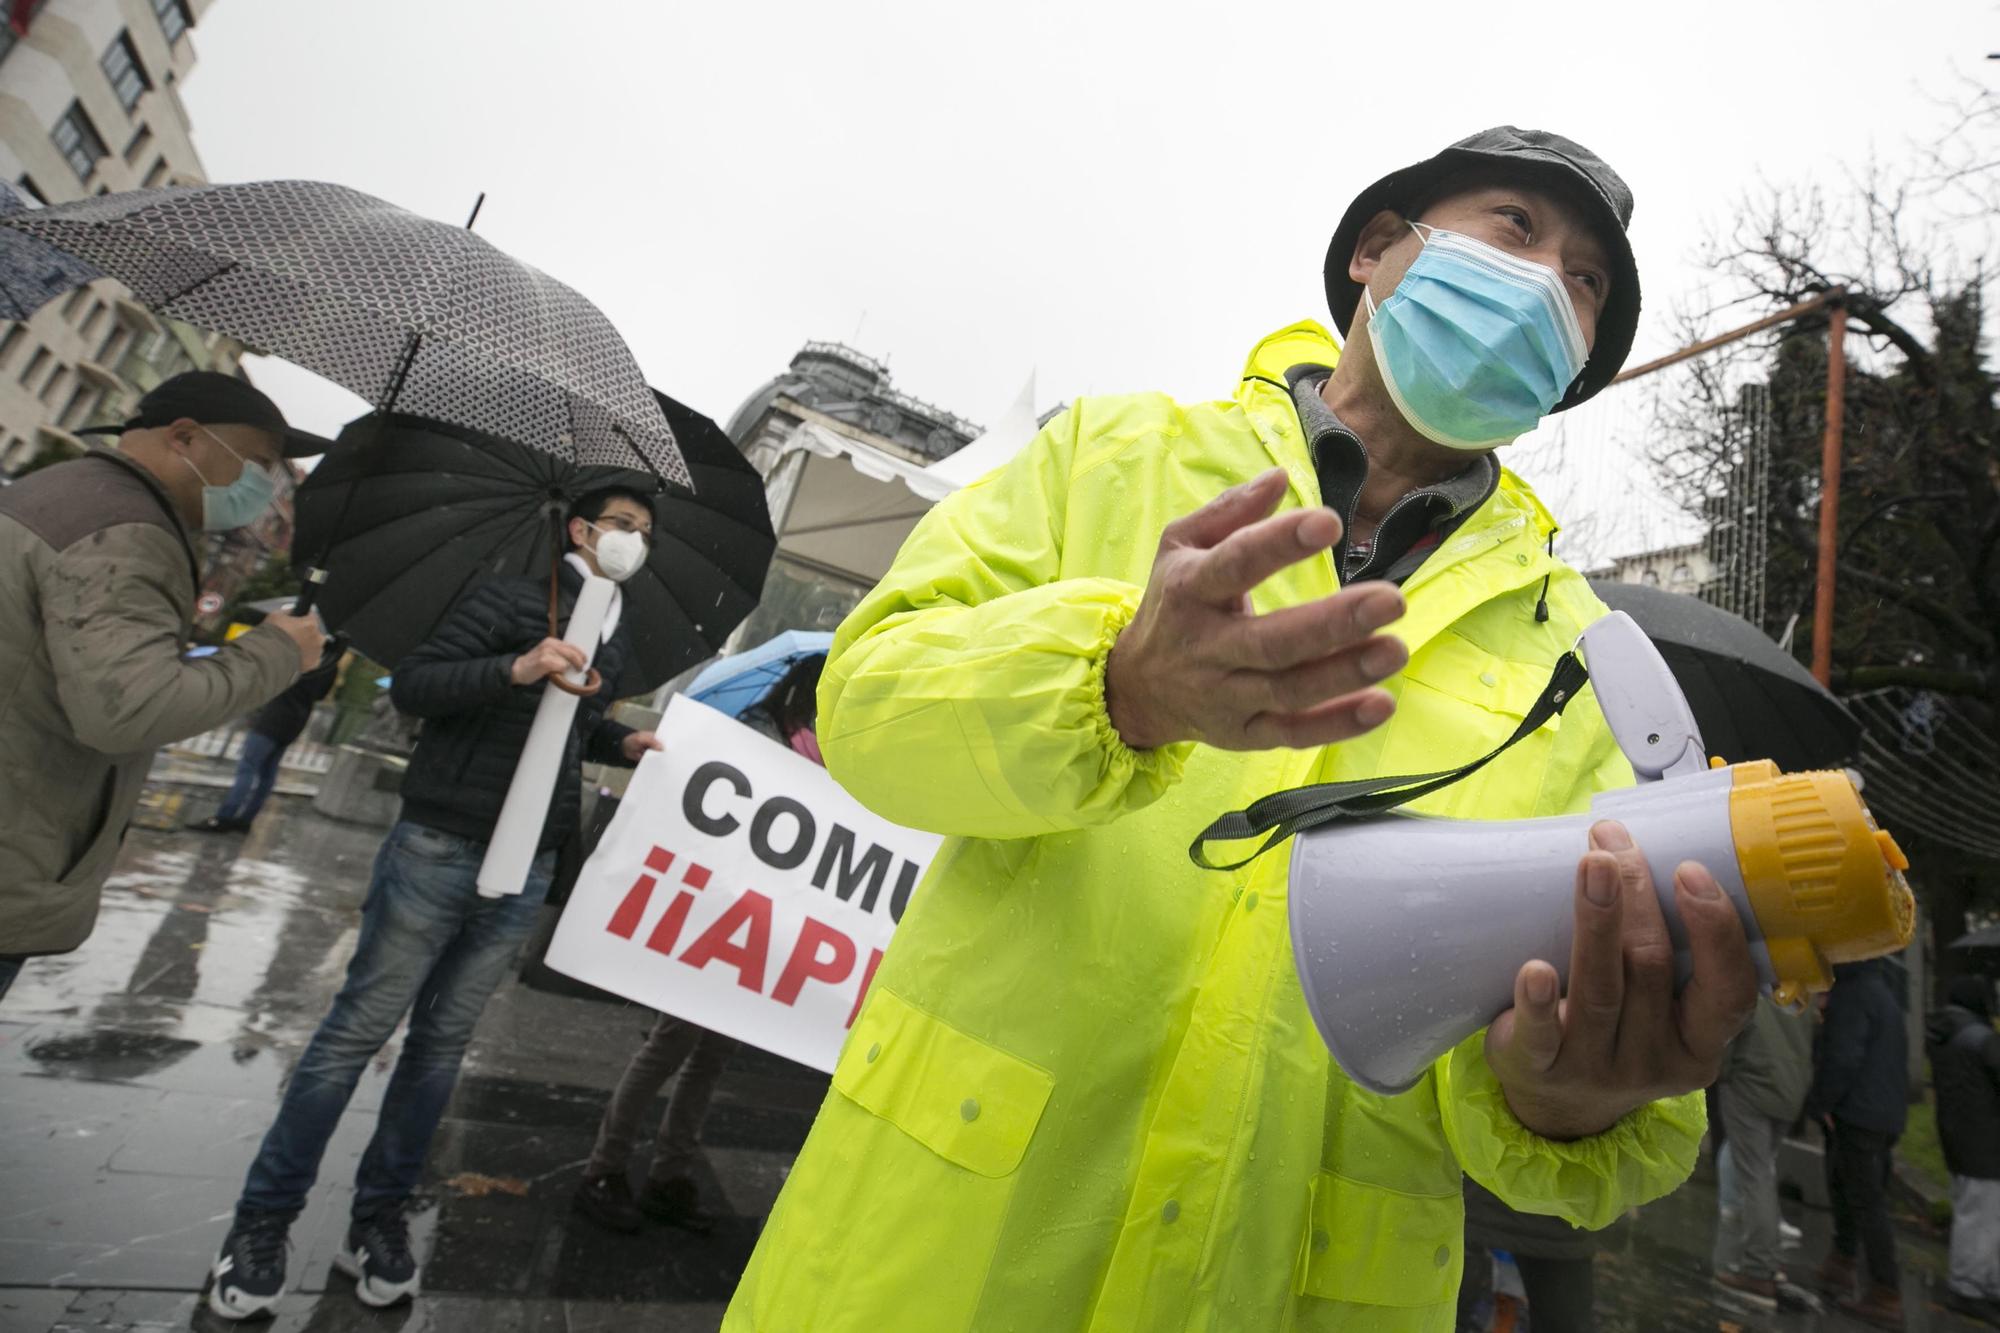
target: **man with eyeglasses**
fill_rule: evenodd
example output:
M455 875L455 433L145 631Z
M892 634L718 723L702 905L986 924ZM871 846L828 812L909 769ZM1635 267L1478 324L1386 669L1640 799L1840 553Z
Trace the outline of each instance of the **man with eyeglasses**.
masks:
M279 1112L251 1167L209 1282L208 1307L225 1318L244 1319L270 1312L284 1289L288 1227L304 1207L326 1147L363 1072L408 1014L411 1021L356 1177L349 1230L335 1266L355 1279L356 1298L373 1308L391 1305L419 1291L419 1267L410 1251L406 1213L478 1017L535 924L553 873L556 849L579 825L582 760L630 766L659 741L605 717L612 690L629 652L624 600L615 592L592 665L605 682L596 694L580 699L527 884L521 895L483 898L476 880L548 677L585 664L578 649L549 634L550 578L541 574L494 577L471 586L430 636L395 667L390 696L397 709L424 722L401 786L402 814L378 853L346 982L292 1072ZM625 582L647 562L654 515L646 495L615 487L583 495L568 510L568 550L560 567L559 619L567 619L587 574Z
M104 882L116 858L155 749L238 717L275 696L320 659L327 640L315 618L278 614L202 660L183 658L204 573L193 534L234 530L256 521L276 496L286 459L322 453L327 441L290 428L275 404L246 381L204 370L172 377L143 397L130 421L93 432L118 435L117 444L38 471L0 491L0 995L4 995L26 957L74 950L92 934Z

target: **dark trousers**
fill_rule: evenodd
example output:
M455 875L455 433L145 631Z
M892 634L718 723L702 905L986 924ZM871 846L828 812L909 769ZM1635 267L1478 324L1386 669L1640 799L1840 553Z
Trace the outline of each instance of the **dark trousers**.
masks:
M1829 1133L1825 1156L1828 1187L1834 1219L1834 1249L1849 1260L1863 1252L1871 1282L1895 1288L1900 1280L1887 1198L1894 1136L1851 1124L1836 1117Z
M244 735L234 781L217 813L217 819L240 821L246 824L254 820L275 787L282 758L288 746L258 732L250 731Z
M1520 1274L1532 1333L1589 1333L1593 1330L1594 1282L1593 1261L1588 1257L1564 1258L1539 1258L1517 1254L1512 1255ZM1464 1275L1458 1300L1458 1328L1463 1330L1481 1327L1475 1315L1479 1302L1491 1296L1491 1252L1475 1243L1466 1245Z
M297 1217L316 1178L322 1157L364 1069L387 1042L406 1013L412 1019L356 1179L352 1214L358 1219L401 1204L414 1191L477 1020L534 925L553 870L554 852L537 857L522 895L482 898L475 884L487 845L452 833L404 821L394 826L379 852L346 982L303 1054L248 1175L236 1209L239 1222L258 1216Z

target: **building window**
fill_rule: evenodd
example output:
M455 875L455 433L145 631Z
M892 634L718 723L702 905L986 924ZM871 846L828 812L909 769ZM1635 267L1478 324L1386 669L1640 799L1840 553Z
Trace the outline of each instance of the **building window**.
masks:
M97 351L94 360L108 367L115 367L117 358L121 355L129 338L129 332L121 325L114 325ZM4 351L0 351L0 358L4 358Z
M99 301L92 309L79 328L80 336L87 340L95 336L109 308L105 302Z
M1693 583L1693 572L1689 564L1682 563L1675 566L1671 575L1671 586L1680 587Z
M24 173L17 182L19 188L39 204L46 206L48 201L44 193L28 174Z
M62 317L67 321L73 321L85 302L92 295L88 287L77 287L66 297L61 308Z
M72 430L84 421L92 404L92 400L98 391L88 384L79 384L58 418L58 423L64 430Z
M142 122L138 126L121 156L127 164L135 166L138 159L153 141L153 134L149 126Z
M67 383L70 373L66 367L58 365L38 395L39 399L45 403L50 403Z
M96 162L108 154L105 144L79 102L73 102L51 131L52 140L71 166L80 181L88 181L94 170Z
M133 111L143 93L150 89L150 82L127 33L122 30L106 49L101 59L101 66L111 87L124 109L129 113Z
M181 0L153 0L153 6L167 42L171 47L185 33L190 25L189 16Z
M8 323L4 333L0 333L0 366L4 364L14 348L24 335L24 326L19 323Z
M48 350L38 346L17 381L24 387L29 386L46 368L52 358Z
M144 177L144 188L158 188L165 180L168 173L168 166L163 157L156 159Z

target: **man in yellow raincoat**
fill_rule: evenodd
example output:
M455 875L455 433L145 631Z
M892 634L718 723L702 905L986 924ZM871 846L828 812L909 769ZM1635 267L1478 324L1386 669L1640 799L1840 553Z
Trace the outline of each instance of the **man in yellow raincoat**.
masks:
M1683 1181L1705 1126L1700 1096L1756 987L1741 924L1706 870L1683 864L1674 889L1694 957L1693 981L1676 994L1670 948L1645 863L1616 824L1599 824L1578 870L1569 995L1546 960L1522 960L1513 1009L1394 1098L1359 1089L1333 1065L1306 1012L1288 941L1284 856L1222 874L1192 867L1186 848L1213 817L1287 786L1444 769L1490 751L1518 727L1561 655L1603 608L1579 575L1550 556L1554 520L1490 450L1608 384L1630 349L1639 303L1625 183L1571 140L1501 126L1380 181L1356 198L1331 241L1325 283L1346 351L1311 321L1280 330L1254 348L1233 401L1185 405L1151 394L1078 401L1009 465L936 506L838 635L820 691L821 744L833 775L883 816L951 836L913 900L842 1053L831 1089L724 1320L732 1331L1449 1330L1461 1268L1461 1171L1516 1207L1596 1228ZM1573 812L1632 777L1589 693L1481 770L1411 806L1433 815L1501 820Z

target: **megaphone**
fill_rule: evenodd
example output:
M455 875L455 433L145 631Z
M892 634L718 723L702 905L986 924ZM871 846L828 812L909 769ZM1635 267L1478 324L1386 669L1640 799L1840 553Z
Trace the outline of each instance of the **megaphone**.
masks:
M1673 870L1684 859L1703 863L1730 896L1746 929L1762 988L1788 1007L1831 985L1830 965L1893 953L1911 940L1915 906L1903 872L1909 864L1891 835L1875 823L1850 776L1842 772L1781 773L1772 762L1710 763L1686 700L1658 651L1630 616L1614 611L1583 632L1581 648L1605 719L1640 780L1637 786L1598 794L1588 814L1510 821L1463 821L1396 813L1331 823L1296 836L1290 867L1289 911L1296 967L1314 1021L1340 1067L1360 1085L1386 1096L1410 1089L1436 1060L1511 1007L1515 974L1531 958L1551 962L1566 984L1573 932L1573 879L1592 824L1609 818L1623 822L1651 868L1683 983L1691 972L1686 935L1673 901Z

